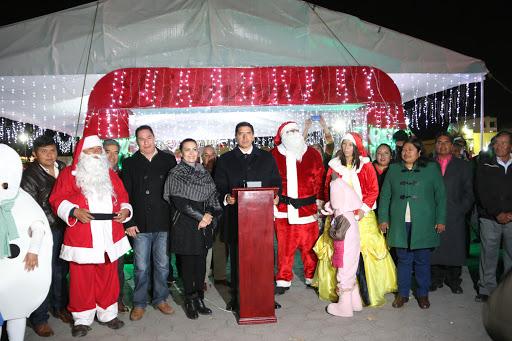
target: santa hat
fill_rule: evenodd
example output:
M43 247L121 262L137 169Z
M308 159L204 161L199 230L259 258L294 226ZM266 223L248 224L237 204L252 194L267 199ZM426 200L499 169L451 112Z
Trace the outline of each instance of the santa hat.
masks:
M274 145L277 146L281 144L282 142L281 136L285 133L293 129L299 129L299 127L297 123L293 121L287 121L280 125L277 132L276 136L274 138Z
M79 140L74 151L73 162L71 166L72 168L72 173L74 176L76 172L76 168L82 152L82 150L95 147L102 147L102 143L100 139L97 135L88 135L90 136L86 136Z
M367 153L365 149L362 141L362 137L357 133L353 132L348 132L350 133L347 133L343 136L342 141L344 140L348 140L352 142L356 147L360 156L365 157L367 157Z

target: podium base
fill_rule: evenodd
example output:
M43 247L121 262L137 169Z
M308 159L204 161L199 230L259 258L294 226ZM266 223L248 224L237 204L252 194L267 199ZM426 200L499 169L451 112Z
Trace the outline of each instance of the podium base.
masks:
M237 323L240 325L261 324L276 323L278 319L274 316L264 317L241 317L237 316Z

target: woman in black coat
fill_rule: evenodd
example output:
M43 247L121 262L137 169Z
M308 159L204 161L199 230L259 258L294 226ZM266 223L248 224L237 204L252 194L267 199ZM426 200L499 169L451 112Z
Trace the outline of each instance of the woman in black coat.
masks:
M376 152L376 160L372 163L376 172L379 186L379 193L380 191L386 174L389 166L392 161L392 150L390 146L386 143L382 143L377 147Z
M213 314L211 310L205 306L203 289L206 267L206 255L213 242L213 230L215 226L215 217L219 215L221 211L215 184L208 171L198 162L198 149L196 141L192 139L185 139L180 144L180 150L182 154L182 161L170 171L165 186L164 198L174 206L175 212L172 219L171 236L171 251L180 256L181 266L185 295L185 311L188 318L197 320L198 314L207 315Z

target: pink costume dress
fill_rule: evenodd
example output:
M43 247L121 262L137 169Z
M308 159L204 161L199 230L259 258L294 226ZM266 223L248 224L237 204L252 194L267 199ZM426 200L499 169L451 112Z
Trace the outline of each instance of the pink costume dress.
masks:
M328 305L327 310L332 315L348 317L353 316L353 311L358 311L362 310L362 304L356 279L356 274L359 262L360 248L360 244L359 229L354 217L354 211L361 207L362 203L354 189L343 180L339 178L330 183L330 202L326 205L326 209L333 211L335 217L342 214L350 221L350 228L347 230L344 241L334 241L333 266L342 265L337 268L337 289L339 298L337 303L332 303Z

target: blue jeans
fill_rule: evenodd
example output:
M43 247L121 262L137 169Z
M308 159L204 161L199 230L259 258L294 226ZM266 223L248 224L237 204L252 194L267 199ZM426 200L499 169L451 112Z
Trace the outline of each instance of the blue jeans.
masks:
M68 262L60 258L60 252L63 241L64 231L64 227L58 228L51 228L53 240L52 259L52 280L48 295L39 307L30 315L29 320L33 326L47 323L49 318L48 310L58 311L67 307L69 294L68 291L67 275L69 270Z
M143 308L147 305L148 299L149 276L151 272L151 265L153 266L152 304L157 305L165 301L169 295L169 290L167 286L167 279L169 271L169 259L167 253L167 244L168 232L154 232L152 233L139 233L133 240L135 275L135 288L133 298L133 306ZM151 264L151 255L153 260Z
M416 295L418 297L423 297L428 296L429 288L431 281L430 261L432 252L430 248L412 250L408 248L396 248L396 252L398 260L397 268L398 272L398 285L399 295L403 297L409 297L409 294L411 286L411 279L413 268L414 267L415 276L417 284ZM406 228L408 235L410 235L411 223L406 223Z

